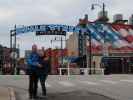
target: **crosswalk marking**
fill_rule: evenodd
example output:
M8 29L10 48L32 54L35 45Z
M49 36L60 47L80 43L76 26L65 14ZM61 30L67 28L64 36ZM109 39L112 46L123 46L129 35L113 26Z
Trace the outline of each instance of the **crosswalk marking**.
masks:
M117 84L117 82L109 80L99 80L102 82L112 84Z
M67 87L71 87L75 86L75 85L69 82L65 81L59 81L58 83L62 85Z
M65 79L64 81L58 81L55 84L58 84L58 86L64 86L64 87L73 87L79 84L78 83L83 85L92 85L92 86L98 86L98 85L102 85L101 82L105 83L105 84L112 84L113 85L119 83L119 82L125 82L125 83L133 83L133 80L128 80L128 79L127 80L125 79L125 80L123 79L124 80L112 81L112 80L99 80L95 82L94 81L87 81L86 79L85 81L71 82L71 81L66 81ZM44 83L45 83L47 88L50 88L50 87L55 87L51 85L49 82ZM38 87L41 88L41 85L40 82L38 83ZM54 85L54 84L53 85Z
M88 85L99 85L99 83L87 81L84 81L80 82Z
M47 88L52 87L49 83L46 82L45 84ZM41 87L41 83L39 81L38 85L39 89Z
M119 81L126 82L133 83L133 80L121 80Z

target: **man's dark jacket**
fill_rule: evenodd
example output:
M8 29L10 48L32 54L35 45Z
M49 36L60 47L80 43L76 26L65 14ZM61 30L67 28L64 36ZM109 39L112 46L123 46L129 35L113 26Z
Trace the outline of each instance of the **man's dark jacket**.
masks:
M38 73L37 70L38 66L36 65L39 64L39 56L36 52L32 52L28 58L27 60L28 68L27 73L30 74L34 73Z

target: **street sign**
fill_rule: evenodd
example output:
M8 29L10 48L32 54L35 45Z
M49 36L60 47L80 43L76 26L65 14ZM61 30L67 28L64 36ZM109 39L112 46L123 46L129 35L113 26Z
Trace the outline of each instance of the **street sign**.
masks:
M48 30L50 31L45 32L47 31L37 31L36 33L37 37L39 35L66 35L66 32L64 31L60 31L56 30L58 31L54 30L55 31L52 30Z

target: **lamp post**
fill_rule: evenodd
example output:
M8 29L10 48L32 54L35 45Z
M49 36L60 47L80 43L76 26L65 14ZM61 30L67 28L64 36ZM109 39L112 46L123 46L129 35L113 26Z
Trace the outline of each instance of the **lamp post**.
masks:
M15 35L14 39L15 37L14 42L14 55L13 53L14 63L13 74L15 74L16 68L16 63L17 55L16 50L16 46L17 42L16 44L17 39L16 36L16 24L14 28L15 28L15 32L14 35Z
M16 62L16 24L14 27L14 30L11 30L10 33L10 44L11 54L10 52L11 60L11 67L12 69L13 67L12 72L11 74L15 74Z
M91 10L94 10L95 8L95 6L99 6L102 10L102 18L98 21L100 21L104 24L107 24L105 23L109 20L108 19L105 13L105 4L103 3L102 5L96 4L92 4ZM103 35L104 39L104 40L102 44L102 47L103 51L102 49L103 56L107 56L108 55L107 52L108 52L107 49L106 42L105 44L106 40L105 42L106 33L105 29L103 29L104 33L103 31L104 37Z
M10 31L10 54L11 54L13 50L12 43L12 38L13 34L12 36L12 31ZM13 64L12 57L10 57L10 63L11 69L13 66Z
M97 6L101 8L102 10L102 17L99 19L97 20L104 24L107 24L105 23L109 20L106 15L105 8L105 4L103 3L102 5L96 4L92 4L91 9L92 10L96 9L95 8L95 6ZM104 32L104 40L102 44L102 56L108 56L108 47L105 42L107 41L105 41L106 37L105 39L106 35L106 32L103 28Z
M104 23L108 21L108 19L105 14L106 12L105 11L105 7L106 7L104 3L102 5L96 4L92 4L91 9L92 10L96 9L95 8L95 6L97 6L101 8L102 10L102 20L101 18L102 22L104 22Z

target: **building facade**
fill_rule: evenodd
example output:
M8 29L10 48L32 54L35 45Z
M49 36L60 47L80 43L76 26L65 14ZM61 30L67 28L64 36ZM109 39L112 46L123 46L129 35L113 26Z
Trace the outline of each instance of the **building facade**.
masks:
M67 39L66 43L66 47L68 51L68 56L79 56L79 52L78 48L79 50L78 38L78 34L76 33L74 33L70 35L69 38L70 39Z
M80 19L78 25L83 27L84 28L86 23L87 25L88 23L88 28L90 31L90 32L87 37L89 38L89 34L91 34L91 49L92 53L91 54L92 58L92 62L91 63L95 62L95 67L97 68L101 68L102 62L103 57L109 57L112 59L118 59L120 60L115 60L114 61L115 63L112 62L110 68L113 68L110 70L113 70L117 72L120 72L115 70L118 70L122 68L117 69L117 67L122 65L124 61L124 66L126 66L122 69L126 69L128 68L128 64L127 64L129 58L131 63L132 62L133 52L133 26L131 25L125 24L124 21L121 20L122 23L109 23L105 24L100 22L97 20L93 22L88 21L87 16L83 19ZM82 55L86 54L84 48L84 41L85 39L81 33L81 35L79 34L73 33L75 34L71 35L67 42L67 47L69 54L70 57L72 55L70 54L75 54L75 56L84 56ZM86 45L88 53L90 49L89 42L90 41L87 41L88 46ZM129 69L127 70L133 69L129 67ZM109 61L113 61L113 60L109 60ZM78 51L77 49L78 47ZM106 52L106 56L105 54ZM89 54L88 56L90 56ZM126 61L127 59L127 62ZM116 67L113 67L114 66Z
M3 74L12 74L12 73L16 66L14 66L13 64L16 63L17 59L18 57L19 59L19 49L16 49L17 57L16 59L14 59L12 58L11 49L2 45L0 45L0 72ZM12 67L11 64L12 64L13 65Z

